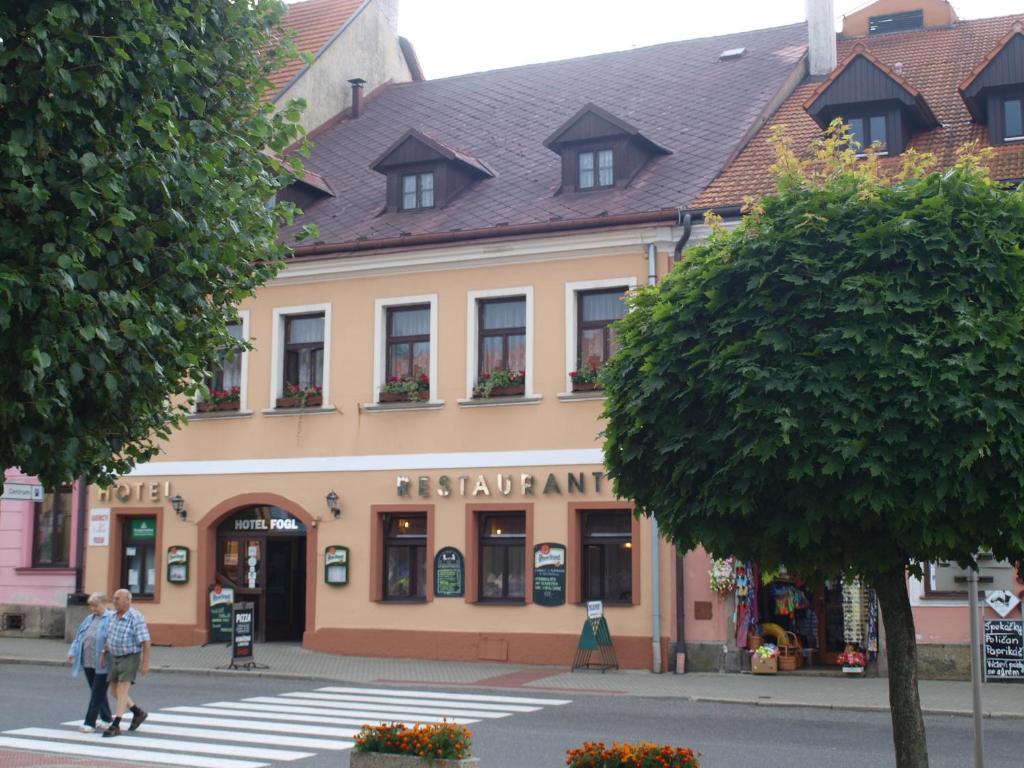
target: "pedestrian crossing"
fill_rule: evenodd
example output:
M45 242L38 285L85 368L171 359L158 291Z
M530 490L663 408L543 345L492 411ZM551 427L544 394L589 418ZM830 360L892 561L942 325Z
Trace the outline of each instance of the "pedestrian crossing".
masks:
M0 748L155 765L180 766L187 768L261 768L284 765L316 756L320 752L338 753L353 748L353 738L363 725L397 721L424 724L446 721L466 725L497 720L572 703L564 699L340 686L330 686L308 691L290 691L271 696L256 696L234 701L215 701L200 705L171 706L150 712L144 725L136 732L129 732L130 712L122 720L123 735L105 740L100 733L79 733L80 719L59 724L64 727L27 727L0 732Z

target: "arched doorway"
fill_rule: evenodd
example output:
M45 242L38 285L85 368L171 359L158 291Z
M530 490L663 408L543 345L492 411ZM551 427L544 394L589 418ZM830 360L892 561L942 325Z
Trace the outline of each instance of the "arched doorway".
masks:
M306 621L306 528L299 519L284 509L273 505L253 505L240 508L217 524L215 578L221 585L234 587L236 601L254 602L256 641L301 641Z

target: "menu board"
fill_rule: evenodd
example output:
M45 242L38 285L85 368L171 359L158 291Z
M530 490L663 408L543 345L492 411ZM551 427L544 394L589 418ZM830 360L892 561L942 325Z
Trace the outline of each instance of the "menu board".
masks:
M1002 620L984 620L984 678L989 679L1024 679L1024 621L1000 619Z
M437 552L434 561L434 591L436 597L460 597L464 596L465 582L464 574L465 570L463 554L454 547L445 547Z
M544 606L559 606L565 604L566 582L566 547L560 544L552 543L541 543L534 546L533 581L533 603Z
M241 602L232 604L232 662L240 660L251 663L253 656L254 602Z
M234 601L234 589L230 587L224 587L217 585L210 589L209 595L210 617L210 629L209 642L214 643L230 643L232 635L232 605Z

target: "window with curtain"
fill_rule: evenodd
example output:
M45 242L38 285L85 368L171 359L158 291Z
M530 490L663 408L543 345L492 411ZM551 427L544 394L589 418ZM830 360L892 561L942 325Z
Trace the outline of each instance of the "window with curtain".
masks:
M383 595L385 600L407 600L426 599L426 554L427 532L426 514L392 514L384 517L384 586Z
M867 148L877 143L876 151L881 152L887 152L888 148L887 125L886 115L872 115L860 117L851 117L848 121L851 139L859 144L857 151L862 152Z
M1003 136L1005 140L1013 140L1024 139L1024 114L1022 114L1024 102L1021 98L1015 98L1013 99L1006 99L1003 103L1003 124L1004 131Z
M322 314L291 316L285 318L284 380L285 389L290 384L304 389L323 385L325 322L325 316Z
M33 563L33 567L68 567L70 555L70 537L72 506L72 494L70 488L65 487L52 492L45 493L43 500L34 505Z
M387 308L386 366L386 377L406 377L417 378L424 374L429 375L430 367L430 305L416 305Z
M481 300L479 304L479 318L478 377L500 370L525 371L526 341L526 297L510 297L506 298Z
M479 555L479 600L484 601L499 601L522 602L525 596L525 513L484 513L480 519Z
M435 174L432 172L413 174L406 174L402 176L402 210L428 209L434 207Z
M587 291L578 293L577 368L591 367L599 370L616 350L618 345L612 323L624 316L626 309L625 298L626 288L615 288L610 290Z
M583 600L601 600L608 603L632 603L632 526L631 513L627 510L583 512L581 530L582 570L581 579Z
M577 157L577 168L578 172L577 189L590 189L600 187L609 187L614 185L614 152L610 149L596 151L578 152Z

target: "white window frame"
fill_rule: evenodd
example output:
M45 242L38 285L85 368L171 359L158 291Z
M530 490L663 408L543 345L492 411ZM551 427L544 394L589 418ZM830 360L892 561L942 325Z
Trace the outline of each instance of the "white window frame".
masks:
M242 413L248 412L248 373L249 353L248 349L241 352L240 367L240 389L239 412ZM241 336L243 341L249 341L250 325L250 310L237 310L237 314L241 325ZM197 413L196 408L200 401L198 398L192 407L192 412Z
M564 376L565 393L572 392L572 382L569 372L576 369L577 351L576 347L578 332L577 301L577 294L588 291L621 287L628 292L636 291L638 284L638 279L634 276L629 277L611 278L587 281L567 282L565 286L565 312L566 342L565 346L566 356L566 364Z
M286 319L291 316L324 313L324 349L322 399L322 408L331 408L330 391L331 347L331 303L281 307L274 307L273 312L272 337L272 355L269 409L276 409L276 400L283 396L284 338Z
M429 373L430 383L428 404L436 404L440 402L437 395L438 389L437 375L438 369L438 293L421 295L375 299L373 390L373 403L377 405L385 377L387 333L387 310L394 307L421 304L428 304L430 308L430 368Z
M473 389L476 385L479 360L479 302L483 299L524 297L526 302L525 311L526 344L525 353L526 376L525 381L525 397L533 396L534 371L533 366L534 338L533 305L533 286L467 291L467 348L466 399L472 398Z

